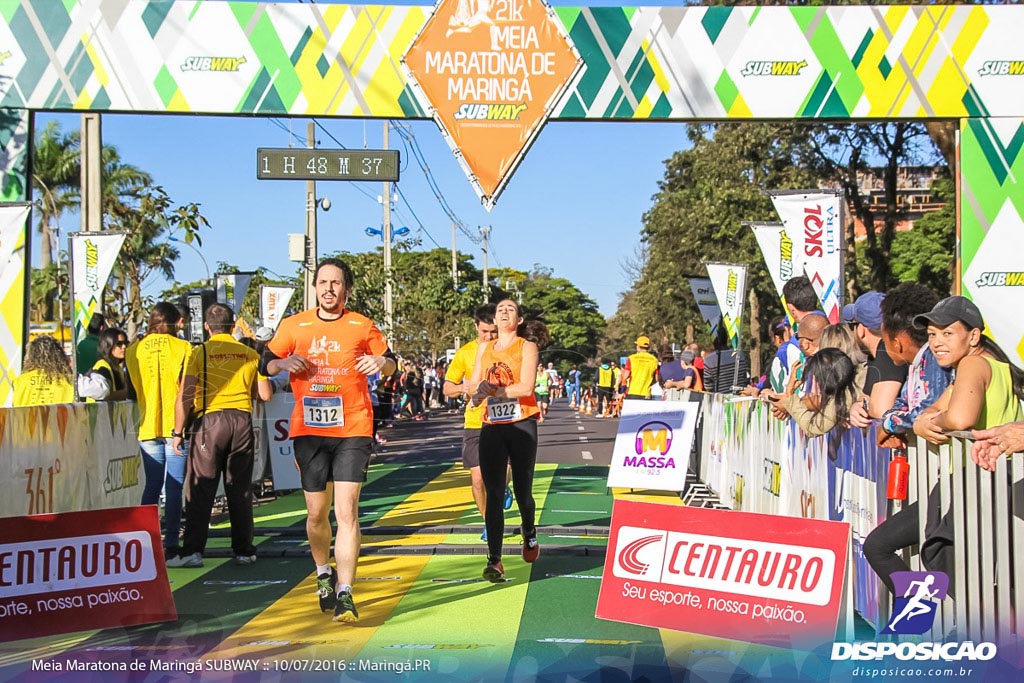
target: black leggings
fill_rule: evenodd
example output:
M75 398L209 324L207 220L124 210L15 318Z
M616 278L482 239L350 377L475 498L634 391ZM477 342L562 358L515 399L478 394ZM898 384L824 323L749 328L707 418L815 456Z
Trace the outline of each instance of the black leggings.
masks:
M863 552L867 561L892 594L896 594L890 574L896 571L909 571L910 569L897 552L902 549L920 543L920 531L918 515L919 503L915 501L885 521L868 534L863 545ZM936 484L929 494L929 507L940 505L939 488Z
M537 452L537 421L533 418L505 424L483 424L480 435L480 470L486 493L485 521L488 538L489 560L501 559L504 531L504 508L503 504L507 467L511 466L512 484L522 521L521 528L524 538L534 536L536 532L535 523L536 506L532 491Z

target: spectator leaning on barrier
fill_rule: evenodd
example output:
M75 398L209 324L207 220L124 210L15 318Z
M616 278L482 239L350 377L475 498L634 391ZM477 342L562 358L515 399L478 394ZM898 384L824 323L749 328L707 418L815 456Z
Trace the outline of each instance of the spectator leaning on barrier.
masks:
M932 443L945 443L950 439L946 432L967 429L984 430L1021 419L1020 399L1024 396L1024 372L1009 363L1006 354L989 338L983 334L984 322L976 305L964 297L954 296L941 300L929 313L916 316L915 325L927 326L930 346L940 365L954 368L954 381L934 404L923 411L914 422L914 432ZM937 484L929 496L929 514L920 548L921 561L929 570L946 572L953 579L952 548L954 539L949 513L939 519L938 488ZM951 580L950 593L954 590Z
M851 326L845 323L840 323L833 325L828 325L822 330L819 340L819 350L830 348L840 349L852 362L855 369L855 376L854 387L859 397L862 391L867 372L867 355L858 344L856 336Z
M761 388L768 388L775 392L783 392L787 384L791 367L802 358L802 354L799 343L794 335L787 319L783 316L772 321L771 330L773 341L777 349L770 365L768 377L768 385Z
M74 401L73 373L68 359L60 343L53 336L41 335L29 343L21 374L13 380L13 407L70 403Z
M976 440L972 446L971 453L972 460L985 470L995 471L996 462L1000 456L1024 452L1024 421L1017 421L982 430L972 430L972 435Z
M90 370L79 379L79 395L95 400L120 401L129 397L129 385L125 361L128 339L125 331L108 327L99 334L100 340L97 352L97 359Z
M872 419L881 418L885 411L892 407L907 376L907 366L894 363L887 352L881 335L882 321L882 304L886 295L880 292L872 291L862 295L852 304L844 306L842 316L844 322L854 323L858 341L869 357L867 376L863 389L864 396L867 400L867 407L861 401L855 405L851 413L851 424L858 427L866 427Z
M914 319L917 315L930 312L940 297L928 288L917 283L902 283L888 293L882 304L882 334L888 354L895 364L909 364L908 376L893 406L883 414L878 444L883 447L906 447L905 434L912 431L914 421L921 412L936 401L952 381L952 368L941 366L929 346L927 329L914 326Z
M855 379L856 371L853 363L845 353L835 348L821 348L803 366L802 380L797 380L797 373L792 373L785 393L781 395L772 393L767 396L770 401L777 401L808 436L814 437L829 433L835 426L844 424L849 416L850 407L856 399ZM797 387L803 383L803 396L797 394Z

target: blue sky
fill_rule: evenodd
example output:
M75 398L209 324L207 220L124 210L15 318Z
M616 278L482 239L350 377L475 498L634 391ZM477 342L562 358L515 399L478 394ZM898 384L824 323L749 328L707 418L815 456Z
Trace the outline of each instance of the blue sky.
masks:
M621 265L637 248L643 213L650 208L666 160L686 143L683 123L556 122L547 124L490 213L485 210L433 121L409 122L434 177L455 214L474 231L478 225L492 225L489 265L529 270L537 263L572 281L598 303L602 314L613 315L621 293L630 287ZM177 203L197 202L213 228L204 232L202 252L212 271L219 260L233 263L244 271L262 266L281 274L294 274L296 265L288 261L287 234L305 232L305 182L255 179L256 148L302 146L309 119L284 119L106 114L102 117L103 143L117 147L123 160L149 172ZM383 191L381 183L318 182L317 196L331 198L331 210L319 213L318 246L321 254L337 250L360 252L376 248L380 238L365 235L365 227L381 228L382 208L376 199ZM401 189L408 202L398 199L393 226L408 226L426 248L451 248L451 223L430 190L423 173L404 148L401 138L392 130L390 147L402 150ZM382 147L383 120L320 119L316 133L318 147L336 147L363 148ZM176 268L176 280L187 283L207 276L200 257L185 246ZM55 118L66 131L79 128L79 114L38 113L36 131ZM471 253L476 267L482 267L481 249L460 232L456 243L460 253ZM80 229L78 215L65 215L60 226L64 234ZM166 285L154 278L145 293L156 296Z

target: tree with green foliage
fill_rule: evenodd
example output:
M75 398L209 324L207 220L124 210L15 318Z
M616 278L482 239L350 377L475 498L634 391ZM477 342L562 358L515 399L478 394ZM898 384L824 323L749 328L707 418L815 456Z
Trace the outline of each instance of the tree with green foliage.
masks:
M912 230L897 233L893 241L891 252L893 274L901 282L911 281L923 284L944 296L951 292L954 277L956 241L956 207L954 182L947 174L933 183L932 191L935 198L945 203L941 209L926 214L915 222Z

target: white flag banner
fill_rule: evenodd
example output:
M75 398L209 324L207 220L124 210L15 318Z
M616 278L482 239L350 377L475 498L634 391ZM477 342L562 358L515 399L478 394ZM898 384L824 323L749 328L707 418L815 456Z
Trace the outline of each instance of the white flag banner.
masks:
M795 251L793 241L786 232L781 222L751 222L747 224L752 228L774 285L780 298L783 299L783 288L786 282L795 276L803 273L803 261Z
M711 280L703 277L690 277L689 281L693 295L700 313L706 324L712 338L717 334L718 323L722 316Z
M86 334L86 329L99 304L101 296L127 233L103 230L96 232L78 232L69 234L69 243L74 311L73 318L75 347Z
M745 294L747 269L745 265L722 263L705 263L714 290L730 344L734 349L738 348L740 324L743 308L743 301Z
M25 300L24 294L26 273L25 254L26 225L32 205L25 203L0 204L0 324L0 393L0 406L8 406L13 395L13 377L21 371L24 324L26 318L24 306Z
M217 273L216 278L216 289L217 301L226 305L238 316L241 310L243 302L249 288L254 273Z
M830 322L834 324L839 322L841 309L843 232L842 219L842 195L833 191L814 191L803 192L772 193L771 197L776 211L782 220L786 234L793 241L794 252L801 256L805 273L812 285Z
M263 325L275 331L283 316L295 291L294 287L262 285L260 289L260 313Z

